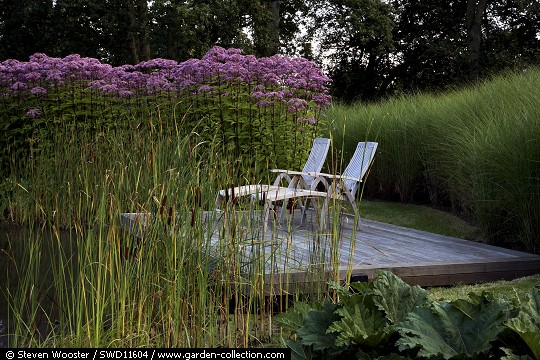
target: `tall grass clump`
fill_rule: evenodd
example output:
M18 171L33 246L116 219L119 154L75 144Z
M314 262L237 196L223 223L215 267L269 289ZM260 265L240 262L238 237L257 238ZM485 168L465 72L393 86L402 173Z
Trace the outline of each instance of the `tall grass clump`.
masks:
M485 239L492 243L523 247L532 252L538 252L540 243L540 148L540 70L532 69L496 78L476 86L440 95L426 94L400 98L373 105L334 106L327 116L336 133L345 129L344 141L346 148L353 149L355 139L371 133L380 143L377 157L366 191L369 196L407 201L429 202L437 206L447 206L477 220L483 231Z
M349 152L354 151L357 142L367 139L379 142L376 158L370 176L370 180L366 185L366 194L371 196L375 194L380 197L399 200L404 202L412 200L416 191L422 167L422 158L418 156L419 140L413 133L417 127L416 118L408 115L415 108L414 104L395 99L383 104L375 104L368 106L358 104L346 106L342 105L334 105L327 114L327 118L336 138L336 143L341 141L345 159L350 156ZM401 119L400 126L396 126L396 119Z
M209 166L218 165L216 159L203 160L197 156L197 149L188 138L177 137L162 131L149 134L137 131L114 134L120 141L96 138L93 134L63 132L59 128L54 132L58 137L53 154L37 155L34 162L10 176L16 187L10 198L9 207L12 219L30 229L25 238L13 240L15 247L22 247L22 255L14 256L11 266L19 275L18 284L9 295L16 345L118 346L153 345L157 346L188 345L187 341L213 344L214 339L208 340L197 327L206 329L208 325L202 317L213 316L212 312L201 314L188 306L198 306L198 295L205 296L210 290L207 268L209 252L203 252L208 245L196 194L207 191L210 183L217 184L217 179L210 175L202 179L198 171L208 171ZM140 240L124 232L119 225L121 212L152 212L156 217L149 233ZM198 340L179 339L184 332L194 335ZM33 268L45 268L46 272L28 271ZM31 205L35 206L35 213L29 211ZM179 230L171 232L173 226Z

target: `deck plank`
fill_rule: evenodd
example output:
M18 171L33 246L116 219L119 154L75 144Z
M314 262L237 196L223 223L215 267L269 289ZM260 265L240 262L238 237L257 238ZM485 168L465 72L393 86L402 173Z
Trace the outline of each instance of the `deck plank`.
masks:
M267 266L264 270L267 282L274 292L284 291L284 280L296 287L309 289L309 283L313 280L313 271L328 271L328 279L333 279L337 276L342 281L351 274L365 274L372 279L379 270L390 270L410 284L417 284L423 286L465 284L503 279L510 280L518 277L540 273L540 256L532 254L465 240L363 219L362 229L354 234L352 220L344 215L336 227L340 234L339 240L328 234L319 233L313 229L314 225L308 220L304 226L299 226L299 216L294 215L292 224L278 227L278 231L267 235L265 244L247 246L243 255L247 262L254 256L265 256ZM137 235L149 224L147 214L122 214L122 225ZM331 244L332 240L339 241L339 253L335 255L336 263L332 263ZM211 242L219 242L219 230L213 236ZM254 271L247 266L246 271Z

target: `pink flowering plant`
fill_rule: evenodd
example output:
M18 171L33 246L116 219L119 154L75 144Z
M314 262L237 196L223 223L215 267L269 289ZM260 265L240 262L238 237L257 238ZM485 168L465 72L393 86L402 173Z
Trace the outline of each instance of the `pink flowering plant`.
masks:
M322 112L331 102L327 87L329 79L316 64L305 59L280 56L261 58L242 54L241 50L214 47L201 59L193 59L183 62L161 59L155 59L137 64L113 67L94 59L71 55L64 58L52 58L42 54L35 54L26 62L7 60L0 63L0 116L6 130L4 137L0 141L3 149L29 150L29 144L46 147L53 128L57 125L99 133L106 129L150 128L157 125L171 128L183 135L196 133L205 141L221 144L223 150L240 159L252 159L253 163L264 163L268 166L296 167L304 160L312 140L321 130Z

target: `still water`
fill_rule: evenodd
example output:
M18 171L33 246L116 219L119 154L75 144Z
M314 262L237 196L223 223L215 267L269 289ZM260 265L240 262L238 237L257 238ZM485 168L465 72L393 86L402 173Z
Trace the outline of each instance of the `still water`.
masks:
M55 232L52 228L38 227L33 228L12 226L5 223L0 223L0 347L7 347L12 339L9 334L13 332L13 328L18 317L27 318L31 309L36 307L31 304L39 303L42 311L36 315L34 323L38 332L47 324L45 313L52 317L59 310L55 308L54 283L52 265L62 251L64 258L75 259L75 241L71 241L72 237L68 231Z

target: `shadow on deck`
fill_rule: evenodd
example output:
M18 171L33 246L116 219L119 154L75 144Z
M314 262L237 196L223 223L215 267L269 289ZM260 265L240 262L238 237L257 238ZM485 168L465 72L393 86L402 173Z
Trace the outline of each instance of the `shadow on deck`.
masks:
M265 281L271 289L271 293L291 292L293 288L308 289L316 277L318 281L333 280L345 281L348 276L353 276L373 278L378 270L389 270L411 285L436 286L463 284L500 280L509 280L520 277L540 273L540 256L460 239L363 219L361 231L353 231L352 217L342 216L339 224L334 227L334 233L339 233L339 237L314 231L308 220L307 225L299 227L297 221L301 216L294 216L295 222L286 228L279 227L270 234L263 234L264 244L259 241L256 246L247 247L243 255L247 265L254 254L266 257ZM122 217L122 225L130 230L141 229L140 220L146 220L145 214L124 213ZM211 241L218 242L218 235L214 234ZM246 271L251 271L248 264ZM314 270L319 274L313 276Z

